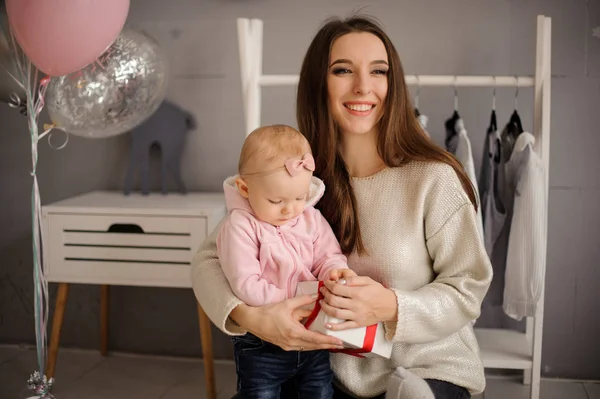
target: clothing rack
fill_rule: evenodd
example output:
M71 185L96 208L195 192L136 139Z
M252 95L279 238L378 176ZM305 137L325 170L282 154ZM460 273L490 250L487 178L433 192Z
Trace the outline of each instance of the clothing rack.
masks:
M405 79L408 85L463 87L534 87L534 114L533 133L536 139L534 149L543 162L546 175L546 210L547 208L550 135L551 53L551 18L538 14L537 20L536 63L535 76L463 76L441 75L406 75ZM543 324L544 296L544 282L541 295L534 317L527 317L525 333L503 329L475 328L481 351L481 357L484 367L490 369L512 369L523 370L523 383L530 386L530 399L539 399L540 387ZM262 75L262 56L263 22L258 19L247 19L239 18L237 22L238 38L246 134L260 126L261 106L261 86L297 85L299 75ZM548 237L542 237L546 242Z

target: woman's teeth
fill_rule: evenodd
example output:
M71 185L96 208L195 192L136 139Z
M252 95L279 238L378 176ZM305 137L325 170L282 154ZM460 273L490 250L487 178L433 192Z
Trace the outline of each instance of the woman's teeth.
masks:
M346 104L345 106L349 109L355 111L368 111L374 107L374 105L368 104Z

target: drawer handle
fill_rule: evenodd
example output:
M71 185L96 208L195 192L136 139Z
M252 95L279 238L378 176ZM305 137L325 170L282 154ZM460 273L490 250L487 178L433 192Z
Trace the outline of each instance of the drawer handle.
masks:
M144 234L144 233L143 229L139 226L140 225L134 224L115 223L110 226L108 230L109 233L133 233Z

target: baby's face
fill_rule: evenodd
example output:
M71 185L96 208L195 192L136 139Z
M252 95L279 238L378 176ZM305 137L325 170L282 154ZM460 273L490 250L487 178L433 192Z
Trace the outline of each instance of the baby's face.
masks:
M253 210L256 216L261 220L275 226L279 226L283 225L303 212L308 195L312 176L312 172L306 170L295 176L291 176L283 169L274 173L265 176L253 178L247 180L248 192L248 199Z

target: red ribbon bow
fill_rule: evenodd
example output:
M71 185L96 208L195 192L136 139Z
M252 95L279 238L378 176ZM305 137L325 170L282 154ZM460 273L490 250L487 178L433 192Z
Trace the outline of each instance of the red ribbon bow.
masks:
M354 349L355 348L338 349L331 349L330 352L336 352L349 354L357 357L364 358L361 354L364 353L368 353L372 352L377 331L377 323L366 327L365 336L363 342L362 348ZM319 281L318 288L318 297L315 305L305 324L307 330L314 321L321 310L320 301L324 299L321 289L324 286L323 281Z

